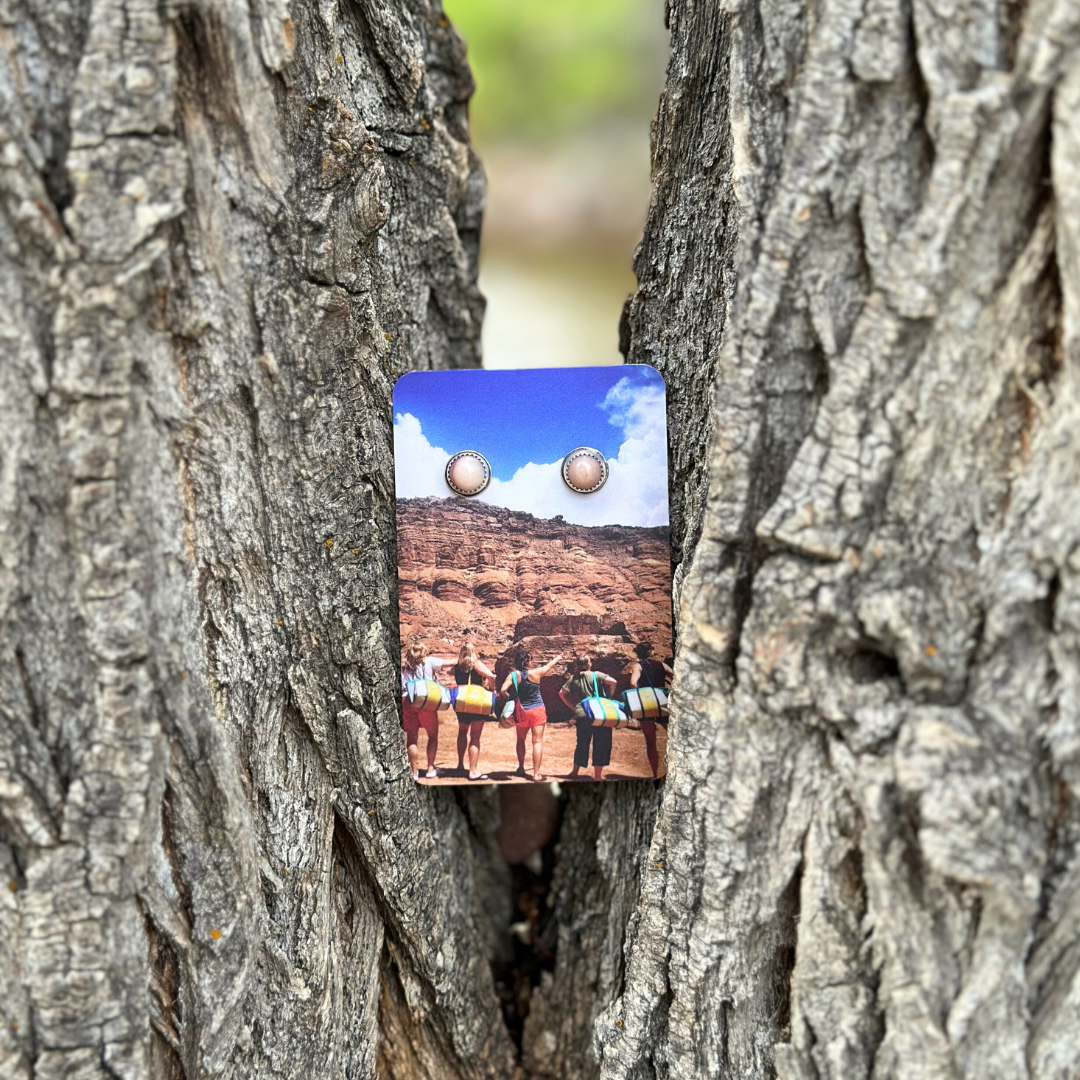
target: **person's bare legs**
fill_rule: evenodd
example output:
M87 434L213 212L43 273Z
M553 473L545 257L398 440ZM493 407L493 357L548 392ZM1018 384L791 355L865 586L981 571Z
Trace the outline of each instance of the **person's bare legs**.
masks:
M601 781L603 778L602 774L603 772L603 766L594 766L594 781Z
M522 726L518 726L516 732L517 736L516 751L518 763L517 775L526 776L525 767L525 750L526 736L529 729Z
M458 729L457 742L458 766L459 770L463 770L466 748L468 744L470 731L470 724L459 721Z
M542 724L532 728L533 772L533 781L539 781L544 779L541 770L543 752L543 738L546 725Z
M426 778L435 778L438 774L435 766L435 762L438 746L438 719L436 718L433 728L427 729L428 738L427 745L427 760L428 768L425 774Z
M406 732L407 753L409 761L411 773L414 780L419 779L419 766L420 762L418 742L418 730L411 730Z
M470 724L468 731L469 779L475 780L480 778L479 764L480 739L484 726L484 721L475 721ZM462 742L459 734L459 748Z
M642 721L641 729L645 738L647 758L654 778L658 776L659 758L657 744L656 725L655 721Z

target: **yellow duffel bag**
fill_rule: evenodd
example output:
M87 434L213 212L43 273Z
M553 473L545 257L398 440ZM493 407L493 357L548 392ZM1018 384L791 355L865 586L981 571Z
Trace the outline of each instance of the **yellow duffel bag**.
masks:
M422 712L431 712L450 704L451 699L449 690L436 680L417 679L407 682L406 690L411 706Z
M665 720L668 716L668 696L665 690L648 686L628 689L622 696L627 711L630 717L637 720Z
M464 714L485 717L492 717L495 694L481 685L473 684L454 686L450 692L452 706L459 715Z

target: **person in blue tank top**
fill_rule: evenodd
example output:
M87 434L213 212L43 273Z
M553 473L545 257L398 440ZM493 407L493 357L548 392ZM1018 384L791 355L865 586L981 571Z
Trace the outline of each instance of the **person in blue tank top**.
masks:
M550 672L562 659L561 653L546 664L534 668L530 667L531 659L525 648L519 648L514 659L514 668L504 681L500 692L517 701L515 712L517 741L516 748L518 767L516 775L525 778L529 778L525 768L525 752L526 736L531 730L532 734L533 781L541 781L545 779L541 771L543 751L543 738L547 717L539 684L542 677Z

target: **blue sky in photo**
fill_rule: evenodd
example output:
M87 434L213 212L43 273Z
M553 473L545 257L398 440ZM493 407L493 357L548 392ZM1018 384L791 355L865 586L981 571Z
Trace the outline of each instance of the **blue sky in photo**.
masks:
M451 453L466 449L476 450L488 459L494 477L508 481L526 463L558 461L570 450L581 445L595 448L608 457L616 457L626 436L623 428L611 422L611 411L602 407L611 389L625 379L631 387L663 389L663 379L656 370L643 364L574 368L499 370L458 370L408 373L399 379L394 389L393 407L395 418L408 413L419 419L428 442Z
M481 502L550 519L558 516L580 525L597 526L615 524L651 527L668 524L666 401L662 377L648 365L627 365L547 369L463 370L411 373L398 380L394 396L395 485L398 498L456 498L445 483L445 467L451 455L462 450L476 450L487 458L493 470L489 487L475 498ZM587 494L573 492L561 479L561 463L566 453L579 446L592 446L608 458L609 480L599 491Z

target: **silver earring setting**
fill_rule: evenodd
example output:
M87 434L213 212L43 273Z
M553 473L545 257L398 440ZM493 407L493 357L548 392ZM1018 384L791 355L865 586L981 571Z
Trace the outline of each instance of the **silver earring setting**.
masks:
M488 487L491 477L491 469L486 457L475 451L468 450L455 453L446 464L445 478L449 487L458 494L465 496L476 496Z
M564 481L569 488L578 493L587 494L597 491L607 482L609 469L605 456L597 450L589 447L578 447L567 454L562 463L561 472Z

